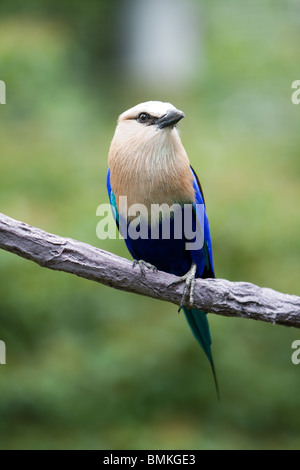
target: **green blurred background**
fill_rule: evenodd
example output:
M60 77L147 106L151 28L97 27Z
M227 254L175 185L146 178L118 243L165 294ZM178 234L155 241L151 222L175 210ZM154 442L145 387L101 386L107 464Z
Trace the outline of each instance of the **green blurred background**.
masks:
M131 106L150 99L169 101L186 113L186 119L180 123L182 141L204 187L212 234L216 275L234 281L248 281L299 296L300 229L299 196L300 107L291 104L291 82L300 78L300 6L298 0L203 0L115 1L1 0L0 5L0 78L7 86L6 105L0 105L0 212L59 235L74 238L129 258L123 240L98 240L96 236L96 207L107 200L105 185L108 151L118 115ZM221 402L217 402L210 367L186 323L173 305L115 290L66 274L47 270L14 255L0 251L0 339L6 342L8 364L0 366L0 449L300 449L300 366L291 364L291 341L300 338L299 330L259 322L209 315L213 339L213 350L221 392Z

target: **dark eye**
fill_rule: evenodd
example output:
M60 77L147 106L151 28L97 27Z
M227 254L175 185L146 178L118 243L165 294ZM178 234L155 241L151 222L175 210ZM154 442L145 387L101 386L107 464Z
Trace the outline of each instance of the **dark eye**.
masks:
M141 113L140 115L139 113L138 120L139 122L144 123L150 119L150 117L148 113Z

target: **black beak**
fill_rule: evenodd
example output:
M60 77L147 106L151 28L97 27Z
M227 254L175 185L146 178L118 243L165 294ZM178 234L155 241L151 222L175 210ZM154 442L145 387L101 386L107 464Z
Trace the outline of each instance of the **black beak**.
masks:
M163 128L172 126L173 128L182 118L186 117L182 111L176 110L172 110L157 120L156 123L160 129L164 129Z

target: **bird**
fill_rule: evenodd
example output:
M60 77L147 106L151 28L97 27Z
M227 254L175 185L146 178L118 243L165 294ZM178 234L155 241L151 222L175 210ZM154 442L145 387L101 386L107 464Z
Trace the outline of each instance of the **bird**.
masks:
M210 230L202 188L199 180L191 165L180 138L176 124L186 115L170 103L158 101L147 101L134 106L120 114L108 154L107 189L111 207L118 228L124 237L126 245L133 258L133 266L139 265L142 275L145 275L147 269L160 270L179 277L173 284L185 283L179 311L182 309L194 336L202 348L210 363L217 394L219 399L219 388L211 348L211 335L206 312L192 307L195 278L215 278ZM186 219L190 223L189 232L186 226Z

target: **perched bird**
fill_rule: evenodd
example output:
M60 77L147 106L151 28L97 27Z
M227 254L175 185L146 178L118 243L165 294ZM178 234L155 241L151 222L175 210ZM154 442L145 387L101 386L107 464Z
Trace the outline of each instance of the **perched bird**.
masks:
M210 362L218 395L218 387L211 349L211 338L206 312L189 307L193 300L193 293L195 278L213 278L214 272L210 232L201 185L190 163L175 125L185 116L183 112L177 109L171 104L158 101L149 101L133 107L121 114L110 146L108 158L107 189L114 216L119 229L124 237L128 249L134 259L134 265L138 264L144 275L146 268L157 269L179 276L178 282L186 282L180 308L182 308L195 338L199 342ZM137 208L139 216L134 217L134 212L129 208ZM163 228L169 223L168 229ZM186 221L191 224L187 227Z

